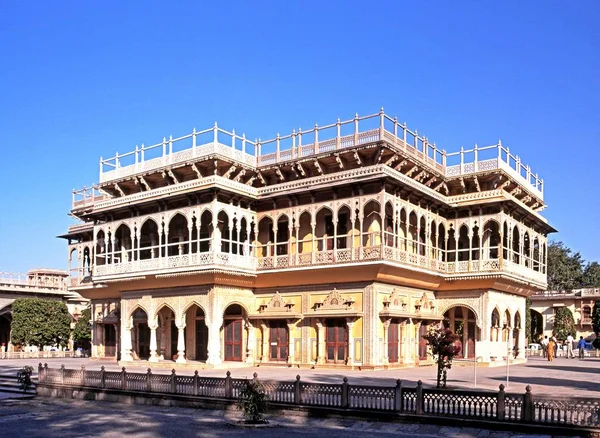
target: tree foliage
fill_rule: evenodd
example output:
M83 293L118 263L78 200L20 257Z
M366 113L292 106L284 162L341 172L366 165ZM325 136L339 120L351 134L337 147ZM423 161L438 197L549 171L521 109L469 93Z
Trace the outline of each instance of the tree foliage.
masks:
M593 307L591 316L592 320L593 330L596 335L600 335L600 300L596 300L596 301Z
M570 290L582 287L583 281L583 260L579 252L573 253L571 249L566 246L561 242L551 242L548 246L548 256L547 265L548 287L551 290Z
M264 415L267 412L268 406L267 398L264 387L257 377L255 372L253 380L246 380L239 393L239 398L237 404L237 408L242 411L247 423L255 424L266 423Z
M66 304L60 301L53 301L34 298L26 298L13 301L12 309L11 340L13 344L20 345L34 345L40 347L48 345L66 346L69 338L71 318L68 311Z
M437 388L446 387L447 374L447 370L451 369L453 357L460 352L460 346L455 344L460 338L448 328L444 327L442 323L438 325L432 325L423 337L428 343L431 349L432 354L437 364Z
M583 271L583 282L582 286L585 287L596 288L600 287L600 264L595 261L593 262L589 262L585 267Z
M558 340L562 340L566 339L569 334L574 335L576 332L574 320L572 312L566 307L560 307L556 309L554 317L554 327L553 332Z
M73 333L73 340L77 342L87 342L91 341L92 324L91 321L91 308L89 307L82 311L80 316L75 325Z

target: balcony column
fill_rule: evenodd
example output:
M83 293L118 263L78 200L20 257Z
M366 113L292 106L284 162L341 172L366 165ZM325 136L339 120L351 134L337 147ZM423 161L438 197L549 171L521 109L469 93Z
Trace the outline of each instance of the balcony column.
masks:
M403 363L408 364L414 364L413 345L413 339L412 335L414 331L414 328L412 319L406 320L402 330L404 337L405 342L403 356L404 360Z
M169 237L168 228L165 227L164 235L164 237L165 235L163 244L164 248L164 256L162 256L166 259L168 259L169 255Z
M200 242L201 234L200 236L201 224L201 214L199 214L196 219L196 245L197 243L196 249L196 253L200 253Z
M127 251L128 259L129 263L135 260L135 229L134 232L130 234L130 251Z
M315 254L316 244L315 235L316 223L315 221L311 221L311 243L312 241L311 248L311 264L315 264Z
M109 238L108 233L106 233L104 239L104 252L105 260L104 264L109 264L110 259L109 256L108 250L109 246Z
M398 338L399 338L398 352L399 360L398 362L402 364L405 363L405 340L406 324L406 320L402 320L399 324L399 334Z
M273 232L272 254L273 260L273 267L277 267L277 253L278 255L277 246L277 239L278 229L277 227L278 223L276 222L274 223Z
M246 239L244 242L244 256L249 257L253 256L252 252L251 231L251 225L249 221L247 219L246 224Z
M358 223L359 237L359 255L358 259L362 259L363 257L363 229L364 215L362 209L361 210L359 214L358 219L359 225Z
M524 242L524 233L522 233L520 229L519 232L519 246L518 250L520 255L519 260L519 264L524 266L525 265Z
M317 329L317 364L325 364L325 329L324 320L318 319L316 323Z
M514 263L513 242L513 234L512 229L510 226L508 229L507 244L508 248L507 249L508 258L511 263Z
M350 234L351 246L351 260L355 260L355 226L356 222L354 212L351 217L351 230Z
M334 233L333 238L333 248L334 254L333 258L334 262L335 262L337 254L337 236L338 222L337 213L335 219L333 222Z
M524 330L525 325L524 321L519 321L520 327L518 330L518 351L517 358L522 359L526 358L525 357L526 338L526 334L525 329Z
M158 362L159 358L157 352L157 338L156 331L158 327L158 316L155 316L153 321L149 321L150 337L150 356L148 360L150 362Z
M413 336L414 336L413 350L414 360L415 363L418 363L420 359L419 354L419 333L422 322L418 321L414 326Z
M242 230L241 223L241 219L237 219L235 224L236 236L236 254L241 255L242 251L241 228Z
M213 214L213 233L211 241L211 248L210 248L213 253L220 253L222 248L221 239L222 226L219 222L217 217Z
M470 272L472 269L472 249L473 235L474 235L473 231L471 227L469 227L468 237L469 241L469 245L468 262L468 271Z
M189 221L188 232L188 249L187 253L189 257L189 262L191 265L192 257L191 258L192 251L193 231L194 228L192 220Z
M389 348L388 344L389 336L389 327L391 323L391 319L386 319L383 323L383 337L384 341L383 356L383 364L385 365L389 365Z
M186 325L184 320L177 324L178 331L177 350L177 358L176 363L186 363L185 352L185 329Z
M299 239L299 226L298 224L294 227L295 241L295 248L294 261L294 265L297 266L299 265L299 257L300 252Z
M354 365L354 346L353 327L355 320L355 318L346 318L347 323L348 335L348 354L347 365L352 366Z
M136 234L135 232L136 240L136 258L135 256L136 261L139 261L140 259L140 248L141 238L140 231L136 229Z

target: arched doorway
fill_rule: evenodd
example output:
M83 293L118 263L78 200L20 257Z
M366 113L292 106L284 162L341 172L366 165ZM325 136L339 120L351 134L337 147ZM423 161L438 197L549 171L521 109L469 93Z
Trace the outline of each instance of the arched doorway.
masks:
M232 304L226 308L224 315L224 361L242 361L243 345L243 332L242 328L243 314L243 308L238 304Z
M137 359L148 359L150 355L150 330L148 324L148 319L147 314L143 309L139 308L133 312L133 338L132 340L133 350Z
M460 337L456 344L460 344L460 351L458 356L464 358L474 358L476 353L475 350L475 343L478 337L477 334L476 317L473 311L467 307L459 306L450 309L443 314L446 321L446 325L455 333Z
M3 345L6 347L5 351L8 351L8 346L10 342L11 336L11 331L12 315L10 307L0 310L0 346Z
M530 309L531 322L531 326L530 328L531 332L529 334L530 338L530 342L536 342L543 334L543 318L542 314L535 310Z
M193 327L194 338L193 347L194 349L193 354L188 353L188 358L192 357L196 360L201 361L206 361L208 357L208 327L206 323L206 316L204 311L200 306L193 304L187 311L187 327Z

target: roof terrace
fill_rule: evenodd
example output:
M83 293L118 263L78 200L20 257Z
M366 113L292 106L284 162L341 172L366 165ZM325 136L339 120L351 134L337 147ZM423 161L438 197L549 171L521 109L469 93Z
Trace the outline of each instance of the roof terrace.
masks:
M216 123L212 128L200 131L193 130L191 134L176 138L170 137L157 144L136 146L135 150L108 158L99 158L100 184L197 160L207 156L219 155L251 167L267 166L331 151L335 151L380 141L386 141L422 164L430 167L449 179L479 172L501 169L525 186L534 195L543 200L543 180L499 142L493 145L481 147L476 145L472 148L449 153L433 144L425 137L399 123L396 117L392 118L381 109L380 113L364 116L360 116L323 126L316 125L308 130L293 130L290 134L266 140L257 139L251 142L245 135L239 136L234 130L230 132L219 127ZM96 185L73 192L73 206L91 203L106 198Z

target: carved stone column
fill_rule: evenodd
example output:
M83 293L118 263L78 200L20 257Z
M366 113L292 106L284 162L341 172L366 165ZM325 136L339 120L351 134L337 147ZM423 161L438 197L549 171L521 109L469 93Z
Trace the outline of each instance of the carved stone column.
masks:
M177 350L177 358L176 363L186 363L185 352L185 329L186 325L185 322L181 322L181 323L177 325L178 331Z
M404 325L403 330L405 338L404 359L403 363L408 364L413 364L414 362L412 333L414 332L414 328L412 320L408 319L409 320L404 321Z
M221 315L220 319L216 313L215 313L211 319L210 324L207 323L208 329L208 353L207 364L215 366L221 364L223 361L221 357L221 350L220 329L223 323L223 319Z
M295 354L294 345L294 339L293 332L296 327L297 322L289 322L287 323L288 331L288 358L287 363L293 365L294 363L294 358Z
M267 321L262 321L261 323L262 337L262 357L261 361L266 363L269 359L269 326L267 325Z
M383 323L383 337L384 341L383 354L383 364L388 366L389 362L389 349L388 345L389 333L389 328L391 323L391 319L386 319Z
M317 320L316 324L317 328L317 364L325 364L325 327L322 320Z
M121 320L122 342L121 361L133 361L132 352L132 335L131 331L132 325L132 318L128 319L124 318Z
M413 351L414 357L414 361L418 363L420 361L419 346L419 334L420 328L422 324L422 321L418 321L414 326L414 346Z
M158 327L157 321L153 321L153 322L148 324L150 331L150 356L148 360L150 362L158 362L157 345L157 335L156 331Z
M354 351L354 346L353 327L355 320L355 318L347 318L346 321L347 321L348 337L348 356L347 365L352 366L354 365L354 360L355 356Z
M254 362L254 350L256 343L256 339L255 334L254 327L248 319L246 322L246 328L248 333L247 336L246 360L246 363L250 364Z

